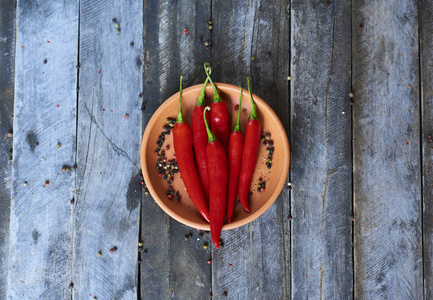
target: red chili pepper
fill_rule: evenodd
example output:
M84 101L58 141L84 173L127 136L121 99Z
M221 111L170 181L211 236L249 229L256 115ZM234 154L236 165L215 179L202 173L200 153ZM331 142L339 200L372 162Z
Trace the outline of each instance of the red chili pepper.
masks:
M230 132L229 123L229 115L228 110L227 103L223 101L208 72L208 67L210 70L209 64L205 62L205 66L204 66L206 74L212 86L214 92L214 96L212 101L210 117L211 121L211 127L216 137L221 143L227 152L228 146Z
M207 164L206 157L206 147L208 142L208 138L205 125L203 118L203 114L205 107L205 90L208 82L207 78L203 86L195 107L194 107L192 115L192 121L193 141L198 172L199 172L200 177L206 201L208 201L209 197L209 184ZM209 113L206 113L207 123L210 123Z
M257 119L257 113L250 87L250 80L248 77L248 88L250 96L251 108L251 114L246 126L246 130L244 143L242 155L241 167L239 179L238 191L240 202L242 206L247 212L251 212L248 201L248 197L249 191L257 160L259 144L260 144L261 127L260 123Z
M209 127L204 113L203 116L208 136L208 143L206 148L208 171L210 184L209 195L210 195L209 202L210 224L211 234L212 240L216 248L219 249L219 242L224 220L225 211L226 207L227 195L228 171L227 156L226 151L209 128ZM205 112L211 108L205 107Z
M228 155L229 175L228 186L227 213L227 217L228 223L231 223L231 220L236 200L238 184L239 177L241 164L241 158L243 146L243 135L240 128L240 118L242 98L242 88L240 88L240 92L239 107L238 111L236 124L230 136L229 142Z
M177 161L179 170L183 181L189 195L195 206L206 221L209 222L209 213L201 184L195 165L193 151L193 144L192 131L190 125L185 120L182 113L182 83L183 75L181 75L180 80L179 110L176 123L173 129L173 142L175 151L177 154Z

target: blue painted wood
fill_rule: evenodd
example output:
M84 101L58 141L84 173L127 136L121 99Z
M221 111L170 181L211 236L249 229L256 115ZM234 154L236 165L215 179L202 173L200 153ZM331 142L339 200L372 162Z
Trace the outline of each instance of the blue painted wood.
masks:
M69 201L73 198L74 181L74 172L62 172L62 165L73 165L75 159L76 137L76 99L78 35L78 1L55 2L41 1L18 1L16 24L17 28L16 43L13 166L13 182L12 187L8 281L8 299L69 299L72 291L68 288L71 276L72 246L72 206Z
M420 14L420 34L421 84L421 103L422 133L421 140L422 144L423 188L423 253L424 275L424 299L433 299L433 204L431 200L433 197L433 88L433 17L433 1L421 1Z
M355 297L361 299L423 299L423 291L421 173L419 57L418 16L419 11L418 1L389 2L355 1L353 9L353 72L354 98L353 113L354 161L355 245Z
M1 97L0 106L0 299L6 299L7 289L8 256L9 244L9 225L10 211L11 189L11 168L12 164L10 150L12 150L13 136L12 126L13 122L14 84L15 42L15 33L16 1L12 0L10 1L0 1L0 8L0 99Z
M253 91L268 103L277 113L290 136L289 91L289 83L287 79L289 74L290 43L289 34L290 30L289 21L290 16L288 10L290 1L213 1L212 66L214 81L240 85L246 88L247 75L251 77ZM213 248L212 275L212 291L215 299L289 299L291 291L290 274L290 237L289 214L290 202L288 189L284 189L274 204L261 216L251 223L239 228L223 232L221 237L225 245L219 250Z
M146 1L144 5L144 59L145 69L144 73L143 102L144 107L143 116L144 128L152 115L162 102L179 90L179 74L184 73L183 87L205 82L205 77L203 66L204 62L210 61L211 52L205 44L210 38L210 32L208 26L211 14L211 1L175 1ZM203 249L204 244L210 245L210 236L185 226L167 216L154 201L150 195L144 195L141 217L141 239L144 244L144 250L141 254L141 298L146 299L205 299L209 296L211 289L211 266L206 261L211 257L210 248ZM186 35L184 29L188 30Z
M351 299L353 289L351 208L352 204L351 171L351 110L349 94L351 90L351 3L347 1L292 1L291 10L291 64L292 168L291 172L292 180L292 298L297 299Z
M141 135L141 102L143 62L142 33L143 3L138 1L90 1L80 0L79 86L78 104L77 167L74 230L74 248L72 281L74 285L73 297L77 299L86 299L91 295L100 299L137 299L138 265L138 237L141 188L138 174L139 162L139 147Z
M138 2L113 0L52 2L18 0L15 73L15 1L0 1L0 298L21 299L93 299L158 299L206 299L211 291L216 299L277 298L364 298L417 299L433 297L432 248L433 243L432 174L432 73L431 0L417 1L383 2L353 1L353 21L351 3L343 1L175 1L171 0ZM268 102L283 122L292 142L292 193L285 189L274 205L256 221L244 227L223 233L224 247L217 253L203 248L204 243L210 244L208 235L188 228L169 218L148 195L142 197L138 169L138 154L142 131L152 114L165 99L177 91L179 74L185 73L185 86L201 83L204 79L202 64L211 60L214 80L245 86L245 77L252 76L254 91ZM355 221L354 254L352 258L351 125L353 130ZM6 135L12 127L12 98L15 97L13 163L8 159L13 140ZM354 93L353 120L351 124L350 93L352 60ZM12 205L10 243L8 227L10 198ZM418 45L418 10L420 14L421 53ZM143 242L143 252L137 253L139 239Z

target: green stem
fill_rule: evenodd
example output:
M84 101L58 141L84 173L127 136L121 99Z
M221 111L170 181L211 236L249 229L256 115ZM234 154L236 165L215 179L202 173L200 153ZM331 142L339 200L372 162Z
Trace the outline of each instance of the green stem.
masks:
M180 79L180 86L179 103L179 107L177 119L176 123L183 123L185 122L184 117L182 113L182 84L183 74L181 74Z
M206 111L210 111L210 107L208 106L206 107L205 108L203 114L205 124L208 136L208 143L215 141L217 141L217 139L210 129L207 122L206 115Z
M212 86L214 93L214 97L212 101L214 103L221 102L223 101L218 92L217 89L212 80L210 77L210 74L208 72L208 68L210 69L209 63L206 62L204 65L204 67L207 77L209 80Z
M240 96L238 110L236 123L234 127L233 131L241 132L240 125L240 115L242 108L241 109L242 99L242 87L240 87Z
M208 78L206 78L206 81L204 83L202 88L198 99L196 103L196 106L204 106L205 104L205 93L206 87L208 83Z
M255 105L252 94L250 86L250 79L248 76L247 80L248 84L248 88L250 97L251 107L251 114L249 119L257 119L257 113Z

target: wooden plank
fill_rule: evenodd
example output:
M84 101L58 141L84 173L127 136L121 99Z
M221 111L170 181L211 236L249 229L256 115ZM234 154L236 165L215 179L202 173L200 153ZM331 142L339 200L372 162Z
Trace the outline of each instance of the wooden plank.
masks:
M137 299L138 241L138 226L141 191L138 173L139 165L139 148L141 133L141 100L139 96L142 90L142 2L136 1L106 0L98 2L81 0L80 5L80 33L79 58L80 62L78 108L77 181L75 203L73 271L74 299L84 299L91 295L100 299Z
M364 299L421 299L423 295L423 267L422 262L421 197L420 126L418 16L418 1L404 1L383 3L367 1L355 1L353 11L353 81L355 98L353 110L354 163L355 253L355 298Z
M349 95L351 88L351 3L347 1L297 1L292 1L291 11L292 17L292 55L291 68L292 84L291 88L292 104L292 191L292 298L297 299L350 299L353 292L351 207L352 192L351 185L351 112Z
M6 299L7 289L7 274L9 241L9 228L11 189L11 170L12 162L9 152L12 148L13 138L12 140L14 91L15 35L16 0L0 1L0 54L0 86L0 188L0 299Z
M145 66L144 75L143 102L145 109L143 113L144 128L154 112L164 100L179 90L179 74L184 73L184 87L204 82L205 78L203 67L204 62L210 61L210 51L205 43L211 36L206 22L210 19L210 1L146 1L144 8L144 62ZM146 299L206 299L209 295L211 288L211 268L207 261L210 257L210 247L204 251L202 246L206 243L210 245L209 237L200 232L182 225L169 217L159 208L150 195L143 196L143 205L141 215L141 239L144 243L144 251L141 255L141 298ZM189 31L184 33L185 28Z
M61 171L63 165L72 165L75 159L76 129L76 88L78 37L78 1L56 2L40 2L17 1L17 16L14 129L13 160L13 183L12 187L8 285L8 299L64 299L70 297L69 283L71 274L72 244L72 208L70 201L73 195L74 174Z
M277 113L289 134L289 84L288 80L290 49L289 30L289 1L280 0L276 1L213 1L213 9L212 62L214 81L240 85L246 88L246 77L251 75L254 92L265 100ZM290 204L288 190L284 189L277 200L266 213L248 225L222 233L223 247L218 251L214 250L212 266L212 291L215 298L220 299L226 295L230 299L288 299L290 295L290 231L288 213Z
M433 98L433 56L433 0L421 1L420 16L420 49L421 53L420 57L421 61L421 87L422 105L421 103L422 133L421 141L422 145L423 195L423 240L424 286L424 299L433 299L433 203L430 202L433 197Z

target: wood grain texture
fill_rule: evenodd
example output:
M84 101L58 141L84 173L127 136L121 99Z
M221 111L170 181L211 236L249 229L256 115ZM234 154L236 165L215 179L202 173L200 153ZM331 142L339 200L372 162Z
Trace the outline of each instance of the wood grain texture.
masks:
M71 292L68 288L71 274L72 244L72 208L70 201L73 195L74 174L61 171L63 165L72 165L75 159L76 137L76 97L78 34L78 1L57 2L37 1L17 1L17 23L14 126L13 167L8 282L8 299L65 299L70 297Z
M184 73L183 87L205 82L205 75L203 65L206 61L210 61L210 51L204 43L211 38L207 23L210 18L211 1L166 1L146 1L144 5L144 70L143 107L144 105L143 120L144 128L152 115L162 102L179 90L179 74ZM206 262L210 257L210 247L205 250L202 246L206 243L210 245L209 236L201 236L196 230L189 228L170 218L159 208L150 195L144 195L142 200L141 227L141 239L144 243L145 251L141 255L141 299L206 299L209 295L211 288L211 266ZM192 237L184 239L191 233ZM189 31L184 34L185 27Z
M420 14L420 35L421 83L421 90L422 100L421 104L422 132L421 143L422 141L423 189L423 252L424 274L424 299L433 299L433 204L431 200L433 197L433 106L433 0L421 1Z
M246 76L252 77L252 89L275 110L289 134L289 84L288 80L290 51L288 1L213 1L213 13L212 58L213 75L214 81L240 85L246 88ZM290 238L288 214L290 204L288 190L284 189L276 201L267 212L251 223L240 228L223 232L221 237L225 245L218 251L213 248L212 275L212 290L215 299L223 299L226 291L228 299L286 299L290 297Z
M132 1L82 1L80 3L80 48L79 52L80 68L79 74L77 172L75 205L73 270L74 298L83 300L91 295L100 299L137 299L138 241L138 226L141 189L138 173L139 163L139 144L141 133L140 95L142 88L142 2Z
M355 262L355 297L361 299L421 299L423 295L423 278L421 225L420 122L418 22L418 1L387 2L355 1L353 9L353 81L355 98L353 110L354 118L353 128L354 146Z
M9 152L12 148L13 138L9 135L12 131L13 125L14 86L15 54L15 30L16 8L16 0L0 1L0 100L0 194L0 299L6 299L7 289L8 254L9 246L9 224L10 212L11 190L11 168L12 164Z
M296 1L291 4L292 26L291 94L292 98L292 185L292 298L297 299L351 299L353 290L352 253L351 202L352 197L351 180L351 111L349 93L351 89L351 4L347 1Z

